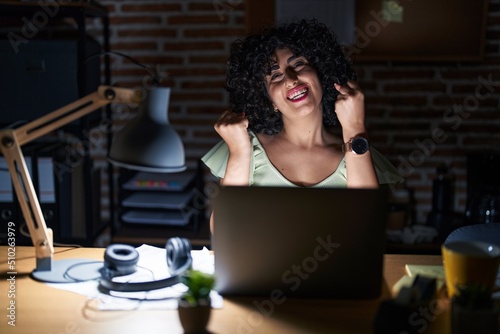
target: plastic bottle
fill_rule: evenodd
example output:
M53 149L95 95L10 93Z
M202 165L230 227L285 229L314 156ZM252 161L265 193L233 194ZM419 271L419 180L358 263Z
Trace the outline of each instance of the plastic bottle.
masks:
M427 225L434 226L438 231L440 240L443 240L450 233L453 228L454 223L453 202L453 177L449 174L447 165L439 165L437 168L437 173L433 182L432 201L432 209L427 218Z

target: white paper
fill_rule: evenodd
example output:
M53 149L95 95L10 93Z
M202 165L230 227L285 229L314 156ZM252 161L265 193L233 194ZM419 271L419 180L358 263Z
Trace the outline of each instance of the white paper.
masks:
M187 288L184 284L180 283L170 287L155 290L139 292L119 292L111 291L110 295L99 292L98 287L99 283L97 279L89 281L76 283L46 283L52 287L77 293L88 297L93 307L99 310L140 310L163 309L176 309L178 304L178 299ZM137 264L137 270L134 274L115 278L114 281L123 282L136 282L157 280L170 277L166 261L166 249L147 245L143 245L135 249L139 252L139 260ZM191 251L193 262L192 268L206 273L214 274L214 255L206 248L196 251ZM223 304L223 299L216 291L212 291L210 296L213 308L222 308Z

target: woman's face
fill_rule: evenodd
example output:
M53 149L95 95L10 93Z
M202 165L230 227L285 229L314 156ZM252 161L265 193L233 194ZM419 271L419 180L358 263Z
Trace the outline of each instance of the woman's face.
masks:
M289 48L276 50L272 65L271 72L265 78L266 87L272 103L285 117L293 117L297 115L306 115L316 110L321 110L322 88L315 69L310 65L307 59L302 56L295 56Z

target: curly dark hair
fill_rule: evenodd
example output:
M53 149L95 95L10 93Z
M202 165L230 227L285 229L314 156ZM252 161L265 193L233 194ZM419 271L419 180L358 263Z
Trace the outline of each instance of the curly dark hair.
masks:
M262 33L251 35L242 40L237 40L232 44L228 65L226 88L229 94L229 108L236 113L244 113L249 120L249 129L257 133L272 135L280 132L283 127L281 113L274 112L273 106L266 89L265 76L269 73L272 59L277 49L289 48L294 55L305 57L312 67L316 70L323 89L322 105L323 109L323 124L329 128L337 123L337 117L335 113L335 103L338 92L334 89L334 82L343 85L350 79L355 80L356 76L347 57L336 35L325 25L315 20L301 20L286 23L266 29Z

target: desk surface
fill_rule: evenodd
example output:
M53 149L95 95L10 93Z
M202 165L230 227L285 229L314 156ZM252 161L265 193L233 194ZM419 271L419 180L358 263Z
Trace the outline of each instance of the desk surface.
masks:
M53 288L32 279L28 276L35 266L35 255L33 247L16 247L15 256L15 286L9 284L8 251L7 246L0 246L0 333L63 333L67 334L134 333L183 333L176 310L132 311L96 311L91 308L86 297L70 292ZM254 303L265 303L265 298L236 298L224 299L224 308L213 310L208 327L209 333L274 333L372 333L372 322L380 300L390 298L390 288L405 274L404 267L405 263L422 264L441 264L441 256L417 255L395 255L387 254L385 258L384 273L385 283L383 296L376 300L360 301L326 300L288 300L280 305L269 306L260 312ZM66 258L88 258L102 260L104 252L103 248L56 248L55 260ZM436 333L449 333L447 321L448 307L430 322L416 321L416 326L431 325L427 333L434 329ZM15 300L16 327L8 325L8 309L10 300ZM8 297L9 292L15 292L15 298Z

